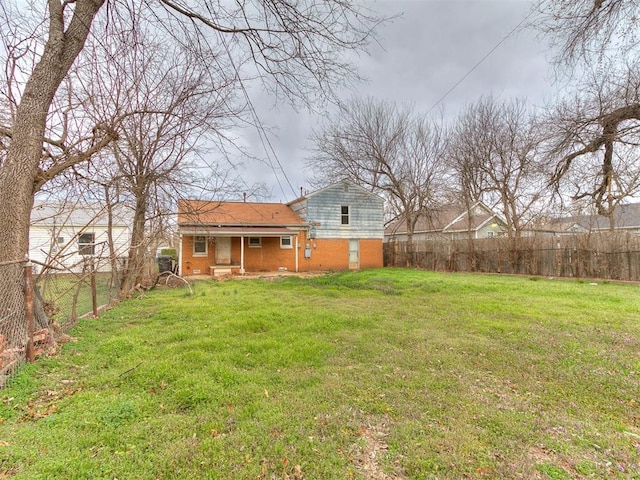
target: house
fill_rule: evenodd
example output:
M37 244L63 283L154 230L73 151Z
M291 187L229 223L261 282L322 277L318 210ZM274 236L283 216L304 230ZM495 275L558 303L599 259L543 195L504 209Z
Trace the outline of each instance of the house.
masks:
M350 181L345 180L300 197L286 204L279 203L202 201L185 199L178 202L178 226L181 245L179 263L181 275L208 274L213 275L267 271L308 271L360 269L382 267L383 215L383 199Z
M36 202L32 210L29 240L29 257L41 269L45 264L61 272L81 272L87 259L91 259L95 269L100 272L111 272L111 250L115 254L117 262L126 262L131 235L132 213L120 204L112 208L111 228L106 207L96 203L75 203L59 201L52 202ZM112 246L109 245L109 237L113 242Z
M589 215L583 214L564 217L553 218L539 226L539 230L548 234L565 235L569 235L585 233L609 232L611 225L610 218L602 215ZM640 236L640 203L619 204L614 211L613 216L614 230L620 232L626 232Z
M503 218L482 202L478 201L471 206L468 210L461 206L450 206L437 210L432 210L420 216L417 221L413 233L413 241L416 246L423 242L434 240L457 240L468 239L470 236L475 239L497 237L507 235L507 224ZM385 243L400 242L407 242L407 235L406 220L402 219L389 225L385 230Z

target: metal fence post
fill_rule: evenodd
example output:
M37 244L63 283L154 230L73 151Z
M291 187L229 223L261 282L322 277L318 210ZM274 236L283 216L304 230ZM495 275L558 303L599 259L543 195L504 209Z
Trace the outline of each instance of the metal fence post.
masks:
M91 289L92 301L93 315L96 319L98 316L97 290L96 283L96 271L93 257L91 260L90 273L90 279Z
M25 291L25 312L28 329L28 340L26 348L26 357L29 362L34 362L34 347L33 343L34 331L34 314L33 291L33 268L31 262L28 260L24 267Z

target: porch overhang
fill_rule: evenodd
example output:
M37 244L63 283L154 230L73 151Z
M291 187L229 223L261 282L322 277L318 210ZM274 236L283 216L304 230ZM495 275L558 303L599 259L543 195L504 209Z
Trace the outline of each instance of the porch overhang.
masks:
M178 229L182 235L208 236L217 237L275 237L295 235L304 227L293 228L285 227L209 227L202 226L198 227L185 227Z

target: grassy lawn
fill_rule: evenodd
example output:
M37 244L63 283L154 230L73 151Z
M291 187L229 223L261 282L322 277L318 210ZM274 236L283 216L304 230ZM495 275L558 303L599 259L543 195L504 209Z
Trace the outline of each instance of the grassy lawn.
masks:
M274 281L254 280L196 283L193 296L184 289L151 291L143 298L125 301L96 320L82 320L72 333L79 341L65 345L60 356L26 366L10 387L0 392L0 478L33 479L406 479L519 478L529 479L640 478L640 286L495 276L454 275L387 269L302 279L289 277Z
M63 325L72 320L73 304L75 299L76 305L76 313L78 317L91 312L93 308L90 275L56 274L50 274L39 280L37 285L45 300L53 303L57 311L55 318L59 323ZM111 273L96 273L96 296L98 306L107 304L118 294L110 287Z

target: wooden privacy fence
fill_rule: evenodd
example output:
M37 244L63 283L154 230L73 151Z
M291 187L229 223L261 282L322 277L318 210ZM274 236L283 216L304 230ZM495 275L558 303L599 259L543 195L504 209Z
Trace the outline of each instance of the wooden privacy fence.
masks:
M395 266L399 267L412 266L436 271L504 273L558 277L595 278L636 281L640 281L640 236L629 233L599 233L562 236L544 236L520 238L516 241L505 238L497 238L453 240L443 239L416 242L412 262L407 251L406 242L385 243L384 249L385 266Z

